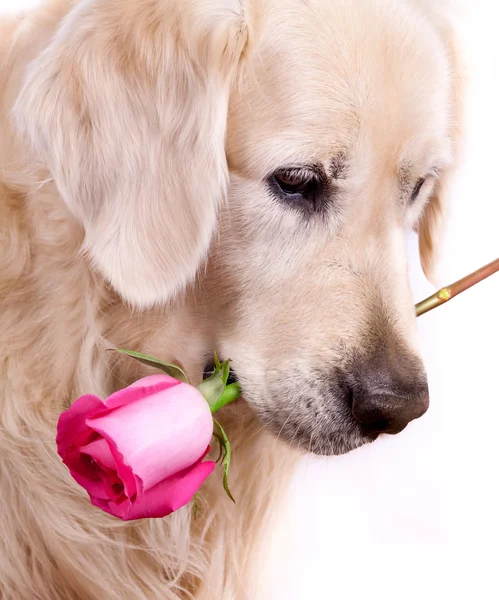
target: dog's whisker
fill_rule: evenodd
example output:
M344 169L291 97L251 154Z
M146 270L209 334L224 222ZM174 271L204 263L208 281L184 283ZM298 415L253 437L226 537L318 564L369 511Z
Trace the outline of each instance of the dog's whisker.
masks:
M268 428L272 423L274 423L277 418L278 417L273 417L273 418L267 421L263 424L253 433L247 439L249 442L253 439L260 433L264 430Z
M310 434L310 438L308 448L308 453L310 453L311 452L312 444L314 436L314 432L313 427Z
M291 411L281 427L279 432L277 436L276 437L274 444L274 450L285 427L292 416L292 412Z

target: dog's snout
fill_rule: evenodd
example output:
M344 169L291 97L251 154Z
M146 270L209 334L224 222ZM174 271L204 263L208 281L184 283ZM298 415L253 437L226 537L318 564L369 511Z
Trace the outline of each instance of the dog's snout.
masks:
M353 386L352 405L352 415L363 427L367 433L382 433L395 434L401 432L411 421L420 417L427 411L429 404L429 394L427 382L423 367L419 359L410 355L399 354L390 360L386 356L382 359L378 358L365 368L357 371L358 375Z

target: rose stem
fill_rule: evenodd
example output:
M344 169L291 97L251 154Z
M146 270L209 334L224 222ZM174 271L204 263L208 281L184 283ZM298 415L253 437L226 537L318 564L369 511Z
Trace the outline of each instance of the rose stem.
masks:
M225 390L214 404L210 406L211 413L213 414L222 408L226 405L240 397L241 393L241 388L238 382L234 382L225 387Z
M416 305L416 316L418 317L450 300L459 294L499 271L499 258L452 284L441 289L434 294Z

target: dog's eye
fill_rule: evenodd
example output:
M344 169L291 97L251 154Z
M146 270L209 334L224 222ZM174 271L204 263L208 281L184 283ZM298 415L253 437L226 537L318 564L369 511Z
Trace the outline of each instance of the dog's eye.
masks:
M328 202L328 198L330 190L328 184L327 176L318 170L314 170L307 168L298 168L294 169L282 169L273 173L268 180L270 188L274 195L281 201L289 205L311 212L323 208Z
M411 203L414 203L418 196L422 188L426 181L426 178L421 178L417 183L411 195L411 200L410 198Z
M298 195L296 194L304 195L308 192L312 191L312 188L315 187L316 182L310 174L298 172L291 172L279 172L274 175L274 179L282 192L287 195Z

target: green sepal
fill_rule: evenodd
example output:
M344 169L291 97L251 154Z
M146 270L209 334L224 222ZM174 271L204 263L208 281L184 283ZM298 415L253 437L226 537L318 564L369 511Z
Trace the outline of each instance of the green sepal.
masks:
M126 355L140 362L141 363L158 369L170 376L185 383L189 383L187 375L181 368L176 365L164 362L154 357L134 351L119 348L114 350Z
M230 491L228 483L228 473L230 464L231 456L231 450L230 443L226 434L220 423L215 419L213 419L215 427L214 428L214 435L221 445L223 444L225 454L223 458L223 486L225 491L230 499L235 503L235 501Z
M210 408L217 404L217 402L223 394L226 388L230 372L230 362L229 360L222 362L221 364L215 351L214 353L214 358L215 368L211 376L201 382L197 387L210 406ZM213 409L212 412L216 412Z
M241 395L241 386L236 382L230 384L226 386L222 394L214 404L210 406L210 409L213 414L228 404L238 399Z
M225 387L227 383L230 373L230 361L228 360L223 363L221 367L222 373L222 379Z
M215 462L219 464L221 460L225 457L225 447L223 438L218 434L214 432L213 435L217 441L219 445L219 454Z
M216 368L212 375L208 378L202 381L197 387L210 406L211 407L218 400L225 390L225 384L222 377L222 370L217 368Z

